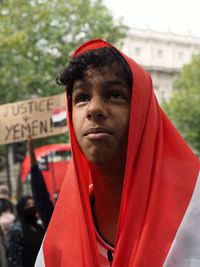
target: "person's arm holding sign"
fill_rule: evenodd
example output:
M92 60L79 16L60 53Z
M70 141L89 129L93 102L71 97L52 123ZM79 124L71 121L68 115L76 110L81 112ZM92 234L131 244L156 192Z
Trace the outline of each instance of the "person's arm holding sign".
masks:
M35 204L41 219L45 227L46 228L47 228L53 212L54 208L54 206L50 198L50 196L45 183L43 175L39 168L34 151L33 141L30 138L28 141L28 149L30 156L31 168L30 172L31 176L31 186L33 195L35 202Z

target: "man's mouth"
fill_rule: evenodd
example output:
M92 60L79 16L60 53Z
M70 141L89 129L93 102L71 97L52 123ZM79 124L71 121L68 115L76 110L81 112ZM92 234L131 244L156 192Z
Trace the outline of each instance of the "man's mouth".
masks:
M112 134L112 133L109 129L102 127L93 127L89 128L85 131L84 136L86 136L89 140L93 141L97 141L104 140L111 136Z

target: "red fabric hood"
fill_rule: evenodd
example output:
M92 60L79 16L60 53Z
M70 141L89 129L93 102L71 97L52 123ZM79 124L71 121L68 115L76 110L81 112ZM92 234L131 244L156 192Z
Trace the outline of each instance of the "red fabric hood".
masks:
M166 116L159 106L154 93L150 75L145 71L132 59L121 53L130 66L133 76L133 82L130 117L130 122L126 165L122 198L118 229L115 255L112 267L140 267L144 266L153 267L161 267L164 262L189 203L194 189L200 167L200 163ZM64 267L68 266L79 267L98 267L99 265L94 227L90 208L89 191L90 172L88 162L83 156L77 144L70 116L68 119L73 157L65 180L50 224L45 237L43 247L45 267ZM89 50L111 45L102 40L92 40L79 47L73 55L76 56Z

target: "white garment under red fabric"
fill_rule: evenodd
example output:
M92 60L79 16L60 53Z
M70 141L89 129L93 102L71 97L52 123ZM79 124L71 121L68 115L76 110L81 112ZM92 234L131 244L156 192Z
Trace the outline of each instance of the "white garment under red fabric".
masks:
M113 261L114 255L114 248L104 241L97 231L96 229L97 248L98 250L100 266L103 267L110 267ZM108 253L110 253L110 261L109 258Z
M113 262L111 267L200 267L200 262L200 180L199 172L200 163L159 106L154 93L150 75L145 71L133 60L121 53L130 66L133 76L133 82L126 164L120 214ZM90 205L89 195L90 171L88 163L82 154L76 141L72 123L69 116L68 123L73 155L73 159L69 168L51 221L47 231L41 251L36 264L37 267L99 267L100 264L94 225ZM75 52L74 57L89 50L111 45L101 40L93 40L84 44Z
M98 233L96 230L96 233L97 249L98 253L99 263L101 267L108 267L112 266L112 262L114 257L114 248L105 242ZM38 256L36 265L41 267L45 267L44 258L42 249L41 249ZM108 255L108 251L110 252L112 260L109 260Z

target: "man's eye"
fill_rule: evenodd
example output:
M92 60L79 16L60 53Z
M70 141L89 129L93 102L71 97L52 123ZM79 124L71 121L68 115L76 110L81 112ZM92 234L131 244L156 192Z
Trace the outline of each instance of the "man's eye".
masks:
M85 94L80 94L76 96L75 99L75 103L80 103L85 102L89 100L89 96Z
M109 92L107 96L109 100L110 99L123 99L124 98L122 94L123 93L121 93L117 91L112 91L110 92Z

